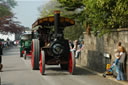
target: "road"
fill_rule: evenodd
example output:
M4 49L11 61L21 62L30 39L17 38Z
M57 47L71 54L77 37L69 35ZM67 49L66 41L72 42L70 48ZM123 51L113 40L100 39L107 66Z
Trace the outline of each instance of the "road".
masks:
M3 59L3 63L4 67L3 68L3 72L0 73L1 81L1 85L122 85L116 82L102 77L88 71L84 69L77 67L76 69L76 73L75 75L71 75L66 71L62 71L59 66L46 66L46 75L44 75L42 76L39 71L40 70L31 70L31 61L29 56L26 61L24 59L19 57L19 49L18 47L14 47L5 51L4 52Z

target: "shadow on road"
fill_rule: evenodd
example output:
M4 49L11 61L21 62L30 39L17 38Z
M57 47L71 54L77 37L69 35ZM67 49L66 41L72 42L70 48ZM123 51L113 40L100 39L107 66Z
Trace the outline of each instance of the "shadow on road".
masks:
M68 75L70 74L60 71L62 72L55 72L57 73L53 72L51 72L44 74L47 76L63 76L61 75L65 76L63 75Z
M84 69L79 67L76 67L75 74L75 75L79 75L83 76L88 75L97 75Z
M46 70L44 71L46 71L46 75L49 76L56 76L65 75L69 75L66 70L62 70L59 65L54 66L53 64L53 66L49 65L51 66L46 66ZM47 74L47 72L48 72L48 73Z
M56 76L56 75L60 76L58 75L69 75L69 72L67 70L63 70L59 67L49 67L47 68L46 66L46 73L48 71L52 71L45 74L47 75L51 75L49 76L53 75ZM90 72L82 68L78 67L76 67L74 75L78 76L76 75L80 76L91 75L97 75L95 74Z

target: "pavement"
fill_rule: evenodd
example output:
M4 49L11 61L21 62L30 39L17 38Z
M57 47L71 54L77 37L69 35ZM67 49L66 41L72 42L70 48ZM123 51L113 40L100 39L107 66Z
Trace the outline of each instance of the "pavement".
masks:
M0 72L0 75L1 81L0 85L126 85L126 84L128 85L128 83L125 84L121 81L115 81L112 77L112 79L108 77L107 78L103 78L100 73L96 72L81 66L77 66L75 71L75 75L70 75L69 72L61 70L60 68L61 67L57 65L51 66L47 66L46 64L46 73L45 75L41 75L39 71L40 70L32 70L31 65L31 57L27 57L27 59L25 60L19 56L19 48L17 47L13 47L6 50L4 51L3 60L3 72Z
M107 75L105 78L112 80L123 85L128 85L128 81L120 81L116 79L116 78L111 75ZM96 71L86 68L88 67L77 65L77 67L84 68L82 69L88 70L88 71L98 75L104 78L103 75L103 73L100 73Z

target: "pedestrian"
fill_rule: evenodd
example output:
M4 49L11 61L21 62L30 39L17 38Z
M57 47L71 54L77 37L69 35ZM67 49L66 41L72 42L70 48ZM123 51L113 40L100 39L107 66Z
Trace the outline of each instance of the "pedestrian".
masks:
M74 46L71 40L69 40L69 44L70 50L73 49Z
M78 45L78 47L76 51L75 58L78 59L81 52L82 49L83 51L84 47L84 41L80 41L82 42Z
M117 45L119 51L120 49L122 46L121 47L121 42L118 42Z
M118 66L118 71L117 80L126 80L125 77L125 71L126 65L125 67L126 59L127 55L124 47L121 46L119 49L120 49L120 56L118 64L119 68Z
M75 40L74 43L74 48L73 46L72 51L76 52L78 44L78 40Z
M2 43L0 41L0 73L2 70L2 66L3 68L2 61Z
M75 56L77 48L79 47L77 47L78 45L78 40L75 40L73 43L73 48L69 50L71 50L73 52L74 56Z
M120 51L117 49L115 49L115 59L116 71L117 75L118 73L118 64L120 56Z

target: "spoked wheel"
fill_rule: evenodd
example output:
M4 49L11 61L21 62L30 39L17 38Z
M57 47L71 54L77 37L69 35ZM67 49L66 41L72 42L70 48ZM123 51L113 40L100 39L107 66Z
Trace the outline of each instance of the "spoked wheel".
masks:
M26 56L27 54L25 50L24 54L24 58L26 61Z
M40 51L39 40L37 39L33 39L32 42L32 46L31 59L32 69L35 70L39 69L39 63Z
M69 73L73 75L74 74L75 66L75 57L73 52L70 52L69 59Z
M45 52L43 51L41 51L40 56L40 72L43 76L45 72Z

